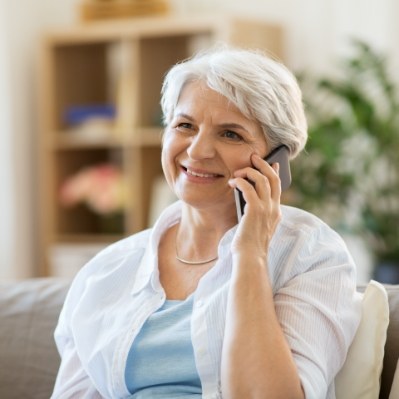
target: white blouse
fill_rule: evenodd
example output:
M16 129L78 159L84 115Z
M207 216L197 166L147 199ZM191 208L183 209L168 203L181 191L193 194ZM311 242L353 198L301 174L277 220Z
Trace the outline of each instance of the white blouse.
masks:
M76 276L68 293L55 333L55 338L62 360L52 398L126 398L130 396L125 380L125 369L128 354L134 340L147 318L162 306L166 298L160 282L157 264L158 245L163 233L181 218L181 203L177 202L164 211L154 228L129 237L110 246L94 257ZM343 241L338 234L313 215L295 208L282 206L283 215L270 245L268 264L277 315L294 357L307 399L335 398L334 378L344 361L360 319L360 296L356 294L355 265ZM196 365L202 386L202 397L206 399L222 398L220 384L221 353L224 333L226 306L232 262L230 247L236 226L227 232L219 243L217 263L201 279L195 292L191 323L191 335Z

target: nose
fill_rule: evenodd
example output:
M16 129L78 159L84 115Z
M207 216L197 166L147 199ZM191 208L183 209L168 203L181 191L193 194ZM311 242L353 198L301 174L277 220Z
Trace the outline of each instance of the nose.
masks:
M215 145L213 137L208 132L204 130L200 130L192 139L191 143L187 149L188 156L192 159L198 160L202 159L211 158L215 155Z

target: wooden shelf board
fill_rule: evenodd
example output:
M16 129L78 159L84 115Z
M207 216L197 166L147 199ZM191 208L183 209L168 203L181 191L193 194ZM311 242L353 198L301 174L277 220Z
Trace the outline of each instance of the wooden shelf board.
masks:
M60 234L56 236L53 244L70 243L99 243L104 244L108 243L110 244L125 237L127 235L119 234L96 234Z
M69 29L54 30L48 34L47 39L49 43L53 42L56 45L64 45L97 41L110 42L114 40L133 38L144 38L184 35L212 34L220 20L213 16L196 17L195 19L176 16L163 16L137 17L108 21L98 21L80 24Z
M67 131L55 133L51 136L55 138L49 144L50 147L57 150L75 150L80 149L84 150L102 148L109 148L116 149L121 148L155 146L160 146L162 138L162 127L142 127L137 129L136 131L130 138L126 133L126 137L112 137L106 138L102 137L96 138L89 138L75 134L71 134Z

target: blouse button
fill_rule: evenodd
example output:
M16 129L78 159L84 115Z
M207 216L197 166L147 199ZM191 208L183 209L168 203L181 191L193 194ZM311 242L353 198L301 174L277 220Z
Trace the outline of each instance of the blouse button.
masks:
M198 309L199 308L202 306L203 306L203 301L202 300L198 300L195 305Z

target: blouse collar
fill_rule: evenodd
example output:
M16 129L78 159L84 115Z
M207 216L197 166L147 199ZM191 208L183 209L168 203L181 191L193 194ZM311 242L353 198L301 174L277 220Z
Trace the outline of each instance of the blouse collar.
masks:
M181 201L177 201L163 211L151 230L148 243L146 246L144 254L140 262L137 275L135 279L132 291L132 294L136 294L142 290L147 285L155 271L158 273L158 248L161 239L166 230L178 222L181 216L181 208L182 206ZM161 288L158 279L152 279L155 289L160 292Z

